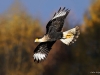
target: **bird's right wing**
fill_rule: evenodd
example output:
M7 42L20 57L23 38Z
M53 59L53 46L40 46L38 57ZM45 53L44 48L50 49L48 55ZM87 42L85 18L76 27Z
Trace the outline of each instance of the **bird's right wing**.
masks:
M47 56L53 45L56 41L52 41L50 42L43 42L41 43L35 48L33 56L34 60L35 61L39 62L45 59L46 59Z

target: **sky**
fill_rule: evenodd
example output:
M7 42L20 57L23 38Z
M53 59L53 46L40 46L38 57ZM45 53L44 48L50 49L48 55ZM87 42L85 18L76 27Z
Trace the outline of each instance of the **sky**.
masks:
M20 0L18 1L20 2L24 5L28 12L28 13L34 17L36 17L40 18L41 21L44 22L51 20L49 19L52 18L53 14L61 7L65 7L70 9L71 11L68 16L70 17L71 16L72 21L78 22L76 21L78 21L82 22L83 20L83 15L88 8L90 4L90 0ZM0 13L2 13L8 9L15 1L15 0L0 0ZM16 0L17 1L19 0Z

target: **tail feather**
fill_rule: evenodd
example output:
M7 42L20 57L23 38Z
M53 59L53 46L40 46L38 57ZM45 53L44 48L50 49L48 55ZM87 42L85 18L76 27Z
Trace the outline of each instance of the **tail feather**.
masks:
M79 37L80 31L78 26L76 26L76 27L67 31L63 32L63 37L64 38L60 39L64 44L69 45L75 42L78 37Z

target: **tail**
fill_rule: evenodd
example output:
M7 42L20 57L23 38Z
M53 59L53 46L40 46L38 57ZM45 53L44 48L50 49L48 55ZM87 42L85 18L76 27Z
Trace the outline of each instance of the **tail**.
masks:
M63 32L63 39L60 39L64 44L69 45L72 43L74 43L79 36L80 32L79 27L77 25L76 27L67 31Z

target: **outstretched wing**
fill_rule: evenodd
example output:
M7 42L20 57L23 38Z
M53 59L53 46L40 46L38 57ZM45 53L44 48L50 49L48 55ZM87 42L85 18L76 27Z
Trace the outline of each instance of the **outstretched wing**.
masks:
M61 31L64 24L64 21L70 10L69 9L65 9L65 6L62 10L60 6L60 10L59 8L58 12L55 13L53 17L48 23L46 27L46 34L50 33L50 32L52 28L53 26L54 28L52 29L55 29L55 31L60 32Z
M38 61L38 62L43 60L46 59L46 58L48 54L51 49L51 48L56 41L51 41L53 42L43 42L41 43L35 48L33 58L34 56L34 61Z

